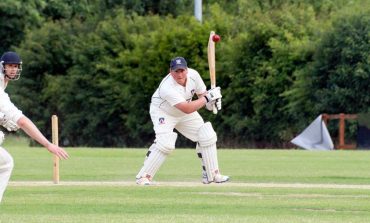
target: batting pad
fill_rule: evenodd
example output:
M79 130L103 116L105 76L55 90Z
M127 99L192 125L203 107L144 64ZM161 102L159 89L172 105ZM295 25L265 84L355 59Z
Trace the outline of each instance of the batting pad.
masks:
M217 153L217 149L216 144L217 140L217 136L215 132L212 127L211 123L207 122L199 129L198 135L199 139L198 143L199 147L196 149L201 153L202 159L202 163L205 168L207 175L208 181L213 181L215 176L219 171Z
M198 141L201 146L208 146L216 143L217 141L217 136L215 131L214 131L212 126L210 122L207 122L201 126L198 132Z
M161 135L158 135L155 144L156 144L156 148L164 153L169 154L175 149L175 144L177 137L177 133L173 132L170 133Z
M200 150L202 150L197 142L196 146L196 150L198 157L199 158L200 158L202 166L202 170L205 171L205 166L202 155L202 151Z
M212 182L208 180L208 176L206 170L205 164L202 156L201 149L198 143L196 145L196 150L198 157L199 158L201 162L202 172L201 177L202 175L202 182L205 184L211 183Z
M164 153L156 148L157 147L152 147L151 153L149 155L146 159L142 168L139 172L136 177L138 179L142 177L149 177L151 180L155 175L157 171L158 171L160 167L164 162L168 154Z
M150 176L149 179L153 178L156 173L164 162L166 158L175 148L175 144L177 137L177 133L172 132L170 133L157 136L155 143L150 147L145 160L142 168L138 174L137 177L138 178Z

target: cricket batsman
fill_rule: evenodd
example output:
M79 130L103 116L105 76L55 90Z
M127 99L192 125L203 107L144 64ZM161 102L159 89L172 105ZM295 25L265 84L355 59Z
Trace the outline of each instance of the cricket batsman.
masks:
M182 57L176 57L171 60L170 65L170 73L165 76L152 96L150 107L150 115L153 123L156 139L147 152L144 164L136 177L136 183L139 185L149 185L153 184L153 178L169 154L174 151L177 134L173 131L175 129L187 138L197 143L196 150L202 163L202 182L208 184L213 182L218 183L222 183L229 180L228 176L221 175L218 164L217 149L216 144L217 140L217 136L210 122L205 123L203 119L197 111L205 106L208 110L212 111L214 105L220 110L222 97L220 87L216 87L207 91L204 83L199 73L195 69L188 68L186 60ZM194 95L197 95L197 100L192 100Z

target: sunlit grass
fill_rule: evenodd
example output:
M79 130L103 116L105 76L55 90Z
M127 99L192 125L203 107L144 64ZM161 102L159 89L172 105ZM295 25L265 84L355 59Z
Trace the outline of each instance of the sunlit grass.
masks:
M147 149L66 148L71 156L69 160L60 162L60 181L128 181L133 183L126 186L111 185L91 186L67 186L63 185L39 186L9 186L0 207L0 223L21 222L97 222L251 222L367 222L370 217L370 191L366 189L281 188L263 188L236 186L231 183L227 186L207 185L200 184L201 165L193 149L177 149L168 159L158 173L155 180L159 182L179 181L184 182L194 182L193 186L162 186L140 187L133 184L136 175L142 164ZM222 172L231 176L232 182L247 183L298 183L321 184L370 184L370 153L366 151L340 151L314 152L299 150L219 150L219 159ZM13 156L16 164L11 181L52 181L52 155L40 147L28 147L27 140L8 138L4 146Z

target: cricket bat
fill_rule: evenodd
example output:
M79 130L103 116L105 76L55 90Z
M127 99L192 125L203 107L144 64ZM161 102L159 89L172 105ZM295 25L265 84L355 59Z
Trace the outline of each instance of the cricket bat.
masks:
M208 60L210 76L211 88L212 89L216 87L216 79L215 54L215 43L213 40L213 36L215 35L215 31L211 31L209 36L208 47ZM217 109L215 105L213 105L213 113L216 114L217 114Z

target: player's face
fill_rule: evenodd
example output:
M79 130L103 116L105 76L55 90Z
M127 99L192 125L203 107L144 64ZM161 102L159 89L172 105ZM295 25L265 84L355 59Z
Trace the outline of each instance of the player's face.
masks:
M6 75L11 78L11 79L16 77L19 67L19 65L17 64L5 64L4 66L4 70Z
M187 75L188 71L187 69L178 69L176 70L171 70L171 74L174 79L179 85L186 86Z

